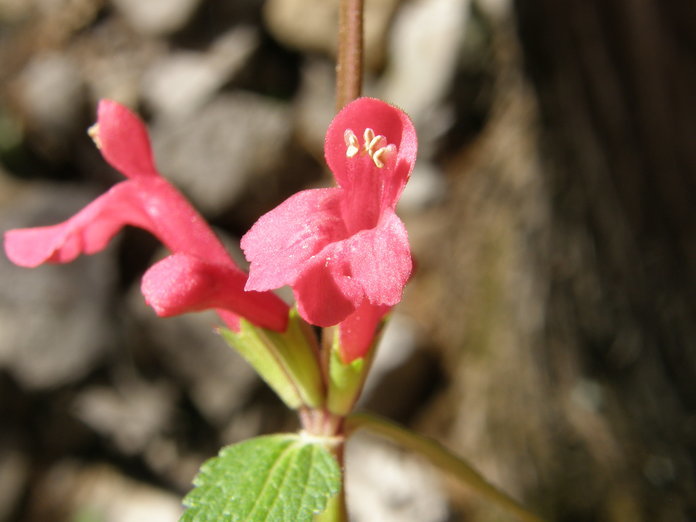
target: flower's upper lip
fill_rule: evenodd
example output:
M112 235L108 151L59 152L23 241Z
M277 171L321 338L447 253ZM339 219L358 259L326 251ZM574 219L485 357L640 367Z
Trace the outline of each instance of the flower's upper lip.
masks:
M294 291L300 314L311 324L327 326L341 322L366 300L376 305L392 306L399 301L411 269L411 257L405 228L394 212L394 208L411 171L415 157L416 138L412 123L404 113L382 101L370 98L361 98L348 104L334 119L328 129L325 144L325 156L338 184L337 188L308 190L296 194L260 218L242 239L242 247L250 264L250 275L246 288L252 290L264 290L290 285Z

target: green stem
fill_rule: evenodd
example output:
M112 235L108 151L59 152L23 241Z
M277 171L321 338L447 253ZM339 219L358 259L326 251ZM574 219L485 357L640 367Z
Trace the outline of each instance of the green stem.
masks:
M340 0L339 13L339 26L337 60L337 74L336 101L337 111L361 95L362 83L363 49L363 0Z
M515 515L524 522L544 522L541 518L529 511L519 503L490 483L467 462L432 439L416 434L397 424L385 419L365 413L353 413L346 418L345 424L346 438L354 432L364 428L390 439L405 448L421 454L433 464L445 471L449 472L457 478L471 487L478 492Z

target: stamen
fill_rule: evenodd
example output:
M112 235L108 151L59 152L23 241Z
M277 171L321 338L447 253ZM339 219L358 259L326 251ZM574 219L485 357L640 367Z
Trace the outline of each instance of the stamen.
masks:
M387 140L385 136L375 134L374 130L370 128L366 128L363 133L363 147L361 148L357 137L351 129L344 130L344 139L347 147L346 156L350 158L354 157L360 153L366 153L373 161L377 168L383 168L385 164L396 152L396 146L392 144L387 144Z
M346 129L344 133L344 139L347 147L346 154L347 157L350 158L354 157L358 153L360 149L358 139L354 132L350 129Z
M386 138L382 135L375 135L374 131L370 128L366 128L363 134L365 151L366 151L368 155L372 156L376 150L386 145Z
M369 143L374 139L375 135L374 131L370 128L366 128L364 131L363 136L363 140L365 144Z
M388 145L380 148L373 154L371 156L377 168L383 168L386 161L388 161L396 152L396 146L392 144Z
M375 151L387 145L386 138L382 135L376 135L370 142L365 144L366 150L369 156L374 155Z
M90 137L93 141L98 149L101 149L101 142L99 136L99 127L98 123L94 123L93 125L88 128L87 132Z

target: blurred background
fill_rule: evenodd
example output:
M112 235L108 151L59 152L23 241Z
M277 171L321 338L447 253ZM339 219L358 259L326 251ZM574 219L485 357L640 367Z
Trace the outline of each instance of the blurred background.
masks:
M419 161L400 207L419 267L387 332L363 406L431 435L472 461L491 480L550 519L560 521L687 521L696 519L696 214L696 4L689 0L655 2L628 0L366 0L366 93L399 105L411 115L419 132ZM122 178L106 165L87 136L98 99L108 97L133 107L149 122L159 170L193 200L233 249L256 218L299 189L332 183L323 165L323 136L334 110L334 60L337 1L319 0L0 0L0 225L1 229L57 223ZM216 317L204 314L158 320L139 295L139 276L161 252L154 238L129 228L104 252L67 265L22 269L0 260L0 521L173 522L199 464L223 446L257 434L297 428L296 419L212 331ZM512 518L410 455L380 440L361 436L348 449L348 488L355 521L504 521Z

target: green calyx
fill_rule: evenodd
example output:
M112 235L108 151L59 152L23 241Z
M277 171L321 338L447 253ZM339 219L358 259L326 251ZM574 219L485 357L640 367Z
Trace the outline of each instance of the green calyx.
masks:
M303 406L311 408L321 407L324 402L324 387L318 360L318 349L314 335L309 326L298 316L297 312L293 309L290 314L288 326L285 332L276 332L262 328L242 319L239 333L223 328L219 330L226 342L238 352L257 372L264 380L291 409L297 409Z

